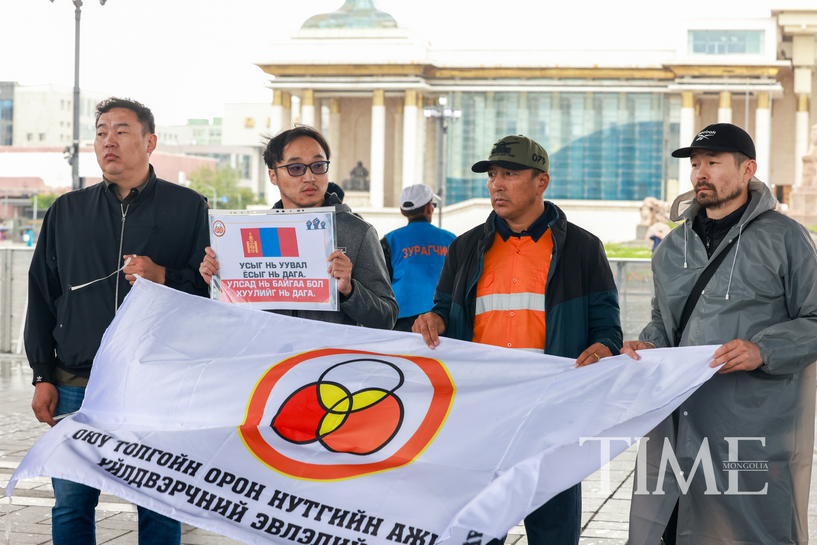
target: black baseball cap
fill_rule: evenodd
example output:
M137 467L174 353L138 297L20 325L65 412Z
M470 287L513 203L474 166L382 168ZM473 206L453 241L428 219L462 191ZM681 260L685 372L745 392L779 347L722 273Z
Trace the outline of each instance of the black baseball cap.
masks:
M694 149L722 152L740 152L752 159L756 160L756 153L753 141L747 132L735 125L728 123L710 124L697 134L690 146L673 151L671 155L677 158L690 157Z

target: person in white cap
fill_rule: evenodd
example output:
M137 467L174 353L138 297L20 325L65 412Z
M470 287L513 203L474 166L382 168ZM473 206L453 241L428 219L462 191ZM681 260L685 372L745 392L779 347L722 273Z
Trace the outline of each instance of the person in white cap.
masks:
M429 311L434 305L433 296L449 246L456 236L452 233L432 225L432 218L439 199L426 184L416 184L404 188L400 196L400 206L402 215L408 218L408 225L389 233L380 240L388 268L393 290L399 306L399 315L394 330L409 331L418 315Z

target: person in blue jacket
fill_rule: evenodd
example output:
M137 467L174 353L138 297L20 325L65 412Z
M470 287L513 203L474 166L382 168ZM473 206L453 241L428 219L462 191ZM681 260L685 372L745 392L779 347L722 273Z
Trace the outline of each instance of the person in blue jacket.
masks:
M388 268L393 290L399 306L399 316L394 329L409 332L418 315L429 311L434 305L433 299L434 293L450 243L455 239L455 234L432 225L431 220L439 199L426 184L415 184L405 188L400 195L401 214L408 219L408 225L390 232L380 240Z

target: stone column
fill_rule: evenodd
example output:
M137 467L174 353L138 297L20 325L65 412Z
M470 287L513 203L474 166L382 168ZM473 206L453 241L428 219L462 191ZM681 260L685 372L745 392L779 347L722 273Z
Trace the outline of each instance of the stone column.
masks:
M404 166L406 158L404 152L404 125L409 121L404 115L404 104L398 100L395 106L394 116L393 137L393 147L392 154L394 159L393 164L392 180L391 187L393 199L393 203L389 203L388 206L393 206L399 199L399 195L402 190L403 184L403 176Z
M695 135L695 99L693 91L682 91L682 106L680 115L679 132L679 145L684 148L691 143ZM678 194L682 194L692 189L692 185L690 180L691 168L690 160L687 158L679 158L679 167ZM672 201L678 195L667 195L667 200Z
M293 127L292 119L292 111L291 94L288 92L282 92L282 130L287 130Z
M412 89L405 90L405 103L403 108L402 163L402 187L404 187L418 183L417 168L417 146L418 118L417 95L416 91Z
M336 154L339 153L341 120L340 105L340 100L334 97L329 99L329 106L330 110L329 121L328 142L331 150ZM338 183L342 175L338 173Z
M618 126L623 126L633 122L629 107L628 95L624 92L618 93L617 122ZM554 93L554 100L560 100L557 93Z
M477 150L477 156L481 159L487 159L491 152L494 143L505 135L497 135L496 122L496 116L495 91L486 92L484 120L484 130L483 134L477 136L479 144ZM550 156L550 148L546 147Z
M596 124L595 98L593 92L586 92L583 111L583 128L584 136L590 136L595 132Z
M371 134L370 183L370 203L373 208L380 209L384 207L385 155L385 109L384 92L381 88L373 90L371 121L372 121Z
M448 175L457 180L461 180L471 174L471 163L465 165L464 150L464 124L453 118L449 118L447 132L448 138L445 144L446 153L445 162L445 186L440 196L444 204L452 204L456 196L456 191L463 191L455 186L448 187ZM462 109L462 91L454 91L449 104L452 109ZM455 181L454 184L461 185L461 181Z
M270 122L270 134L274 135L281 131L283 124L283 94L281 90L273 89L273 95Z
M475 93L473 98L474 104L474 118L473 122L474 150L480 159L484 154L486 158L491 150L484 150L491 145L485 143L489 138L487 134L486 127L485 113L486 109L486 97L480 93Z
M432 118L425 118L425 132L424 157L425 161L423 165L423 183L433 188L436 193L439 182L437 152L438 146L437 141L438 133L437 129L438 123ZM434 99L430 98L426 98L421 104L424 106L434 106Z
M793 185L798 186L802 185L803 167L802 158L807 154L809 141L809 99L808 95L801 94L797 96L797 106L795 136L795 176Z
M549 126L550 124L550 132L547 145L545 147L550 158L562 148L562 134L563 128L562 124L561 95L560 91L551 93L551 104Z
M731 94L729 91L722 91L719 96L718 123L732 123L732 117Z
M755 130L754 141L756 149L758 169L757 168L756 177L768 185L772 184L769 178L770 172L771 126L770 92L759 92L757 96L757 105L755 115Z
M284 121L283 98L284 94L281 90L273 89L272 108L271 106L269 133L274 136L281 131L284 126ZM263 185L263 190L267 204L272 205L280 199L280 193L277 187L273 185L269 180L268 174L263 174L263 182L258 185ZM261 162L266 170L266 165L265 165L262 158Z
M808 153L809 133L810 124L809 119L809 98L812 93L812 75L815 62L815 37L812 30L793 35L793 48L792 63L794 67L794 90L797 100L795 147L795 178L792 185L798 186L802 185L803 167L802 158Z
M416 181L413 183L426 183L425 174L427 134L427 127L428 121L423 112L423 95L418 92L416 97L417 113L416 123L417 127L415 155L416 153L415 170ZM434 188L434 184L427 184Z
M304 89L301 98L301 123L310 126L315 127L315 116L314 95L314 91L311 89Z
M528 99L528 92L520 92L519 94L517 114L517 134L529 136L529 122Z

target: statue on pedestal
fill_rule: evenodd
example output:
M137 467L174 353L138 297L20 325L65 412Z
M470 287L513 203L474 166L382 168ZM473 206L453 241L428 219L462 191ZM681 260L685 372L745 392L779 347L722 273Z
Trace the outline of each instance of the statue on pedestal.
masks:
M638 225L650 226L657 222L668 223L670 222L669 216L670 214L670 203L665 202L653 197L648 197L644 199L641 209L641 221Z
M350 171L350 178L342 181L341 186L345 191L369 191L369 178L368 180L369 171L363 166L361 161L358 161L357 166Z
M650 248L655 249L665 235L669 233L671 229L669 225L670 203L661 201L654 197L646 197L640 210L641 220L637 226L636 239L643 239Z

